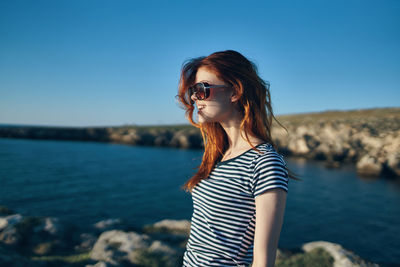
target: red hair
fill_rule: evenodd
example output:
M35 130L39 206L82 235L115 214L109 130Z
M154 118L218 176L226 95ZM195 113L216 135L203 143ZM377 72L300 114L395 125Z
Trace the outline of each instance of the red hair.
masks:
M240 128L245 134L245 138L252 148L259 152L257 148L252 145L249 139L248 134L255 136L264 141L269 143L276 149L277 149L271 137L271 132L272 120L275 119L277 123L283 127L275 117L272 110L271 101L271 97L269 89L270 84L259 77L256 65L238 52L231 50L216 52L206 57L199 57L187 60L183 65L181 71L177 98L185 110L185 116L192 125L200 129L204 143L204 152L202 160L197 172L183 185L182 189L191 192L194 187L198 183L204 178L208 177L217 162L221 159L225 152L229 148L228 137L219 122L212 122L196 123L193 119L194 106L191 102L187 89L195 83L196 75L197 71L200 67L204 67L215 74L218 78L231 86L239 98L237 103L242 116ZM289 177L296 179L295 175L290 173Z

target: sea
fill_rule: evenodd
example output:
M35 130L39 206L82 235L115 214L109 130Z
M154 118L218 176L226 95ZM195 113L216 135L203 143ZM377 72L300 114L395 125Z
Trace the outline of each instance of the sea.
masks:
M24 216L43 216L56 217L63 221L75 224L83 228L91 227L94 223L107 219L121 219L136 229L165 219L190 220L193 210L191 195L182 189L183 184L194 174L202 159L202 150L161 147L134 146L111 143L0 138L0 204L7 207ZM283 225L278 248L293 249L300 248L303 243L314 241L325 241L337 243L365 259L383 266L395 266L400 263L400 179L391 179L386 177L368 178L358 176L354 164L346 164L336 169L326 168L323 162L306 160L301 158L285 157L288 167L300 176L301 181L290 180Z

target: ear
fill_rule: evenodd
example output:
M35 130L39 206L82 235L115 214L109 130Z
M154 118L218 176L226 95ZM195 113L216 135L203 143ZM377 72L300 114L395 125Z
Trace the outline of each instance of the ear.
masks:
M237 94L236 95L234 91L231 96L231 102L233 102L233 103L238 101L239 100L239 96Z

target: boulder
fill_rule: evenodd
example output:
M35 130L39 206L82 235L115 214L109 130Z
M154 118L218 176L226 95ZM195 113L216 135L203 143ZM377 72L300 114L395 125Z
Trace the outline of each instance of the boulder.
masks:
M7 227L11 227L15 225L21 221L22 220L22 216L19 214L13 214L15 215L4 216L0 217L0 231L1 231L7 228Z
M400 154L398 150L397 153L390 154L387 159L387 167L389 168L390 172L394 173L395 175L400 176Z
M29 251L38 254L43 255L63 251L69 246L68 242L71 241L72 235L66 231L65 225L62 225L57 218L45 217L23 217L18 214L0 218L3 229L0 233L0 242L16 247L19 250L27 252Z
M19 214L15 214L13 215L12 215L0 217L0 242L9 245L16 245L20 242L21 238L20 234L17 230L15 226L19 224L22 221L23 217Z
M103 220L98 222L94 224L94 228L101 231L105 231L115 229L113 228L122 226L122 220L119 218L111 218L109 219Z
M344 249L341 245L329 242L323 241L316 241L312 242L309 242L302 245L302 251L309 252L316 248L322 248L330 254L334 259L334 263L333 267L354 267L358 266L373 267L379 267L379 265L365 261L353 252L348 250Z
M342 142L339 140L334 140L331 147L331 156L333 160L338 161L343 161L346 157L348 153L349 149L348 145L346 143Z
M288 144L288 134L285 129L279 126L275 127L273 127L271 133L273 139L277 146L281 149L287 148Z
M159 135L161 136L157 136L154 141L154 145L157 146L168 146L169 142L170 144L171 139L163 135Z
M292 153L296 155L307 155L310 151L304 138L302 137L301 137L290 141L289 144L288 149L291 150Z
M332 124L327 124L319 131L319 135L322 141L328 141L335 140L338 134L337 131Z
M149 132L140 132L139 137L141 138L135 142L140 145L154 145L154 141L156 137L157 136L155 136Z
M356 163L357 172L362 175L369 176L378 176L381 174L382 170L382 165L377 159L377 158L370 155L365 155Z
M110 264L103 261L100 261L95 264L93 265L85 265L85 267L109 267L114 266Z
M176 132L173 136L170 142L170 146L184 148L189 148L191 144L190 143L188 135L184 132L186 131L181 130L181 131Z
M158 257L160 261L158 262L163 263L163 266L167 265L168 266L179 266L179 263L181 263L181 259L183 256L184 251L181 249L174 248L158 240L155 240L148 249L147 252L150 254L157 256Z
M326 143L322 143L318 145L319 146L315 148L313 152L314 154L314 158L318 160L325 160L329 158L330 158L330 148L328 144Z
M33 228L34 233L43 232L45 232L52 235L57 235L59 236L63 234L65 229L63 227L58 218L46 217L42 219L41 224L38 225Z
M151 243L150 237L148 235L135 233L136 232L125 232L118 230L110 230L112 231L103 232L98 239L90 253L90 259L102 261L116 265L122 262L126 262L127 261L133 264L139 264L140 257L142 253L142 251L149 247Z
M160 231L165 231L170 233L174 233L178 234L183 233L188 235L190 232L191 223L187 220L175 220L165 219L163 220L153 224L152 227L155 231L159 230Z
M79 235L80 239L80 244L74 246L75 251L79 252L80 253L88 252L92 250L97 240L97 236L91 233L82 233Z
M306 134L303 136L307 146L310 150L312 150L319 146L320 145L320 141L319 141L317 136L308 134Z

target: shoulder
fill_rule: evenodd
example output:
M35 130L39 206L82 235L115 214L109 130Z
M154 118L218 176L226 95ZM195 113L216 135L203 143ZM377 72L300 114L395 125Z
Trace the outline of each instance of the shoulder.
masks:
M256 169L267 164L275 164L273 163L286 167L286 163L282 155L276 151L272 145L268 143L264 143L266 144L262 144L259 148L260 152L255 155L252 162L252 166Z
M288 185L289 179L288 170L285 162L282 155L275 150L271 144L260 149L262 153L258 153L254 158L253 162L252 177L252 192L254 197L260 195L266 191L276 188L281 188L288 192Z

